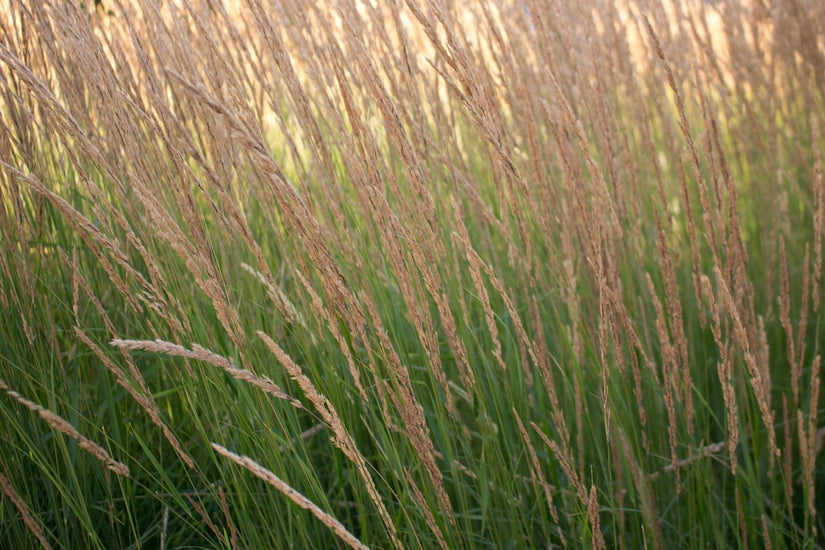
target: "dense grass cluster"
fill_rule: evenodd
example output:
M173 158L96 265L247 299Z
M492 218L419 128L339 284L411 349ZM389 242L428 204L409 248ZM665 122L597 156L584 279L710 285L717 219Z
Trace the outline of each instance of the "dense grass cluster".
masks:
M825 544L825 473L820 386L823 345L825 194L822 171L825 64L825 8L820 0L767 1L355 0L104 0L100 2L0 0L0 546L7 548L536 548L817 547Z

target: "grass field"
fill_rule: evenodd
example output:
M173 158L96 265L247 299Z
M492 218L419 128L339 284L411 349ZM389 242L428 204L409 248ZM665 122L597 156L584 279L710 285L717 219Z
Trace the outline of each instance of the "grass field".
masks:
M820 385L825 337L822 269L825 199L822 167L825 102L825 8L820 0L768 1L354 0L0 0L0 548L119 548L820 548L825 546L825 426Z

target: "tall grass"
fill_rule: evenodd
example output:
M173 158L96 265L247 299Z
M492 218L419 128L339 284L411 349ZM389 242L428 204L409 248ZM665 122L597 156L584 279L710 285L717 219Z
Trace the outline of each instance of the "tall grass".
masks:
M0 0L0 426L0 546L70 548L310 548L735 547L816 548L825 545L821 376L825 191L822 170L825 63L825 11L819 2L718 1L484 1L106 0L90 2Z

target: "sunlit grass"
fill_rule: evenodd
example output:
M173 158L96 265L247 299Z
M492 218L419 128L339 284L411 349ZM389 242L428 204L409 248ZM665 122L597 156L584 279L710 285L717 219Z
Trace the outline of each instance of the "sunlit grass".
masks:
M306 548L739 547L816 548L824 544L820 375L822 268L825 192L821 174L824 46L812 37L825 21L815 1L766 12L760 2L566 3L513 2L173 2L0 2L0 309L0 424L5 426L0 451L0 546L72 548L261 548L291 546Z

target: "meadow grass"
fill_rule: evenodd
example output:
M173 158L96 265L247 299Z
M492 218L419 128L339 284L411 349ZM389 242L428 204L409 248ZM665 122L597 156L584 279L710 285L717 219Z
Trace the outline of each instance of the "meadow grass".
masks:
M825 10L817 0L766 3L761 0L489 1L108 0L87 2L0 0L0 470L0 546L7 548L623 548L819 548L825 545L821 376L825 192L822 169L825 68Z

